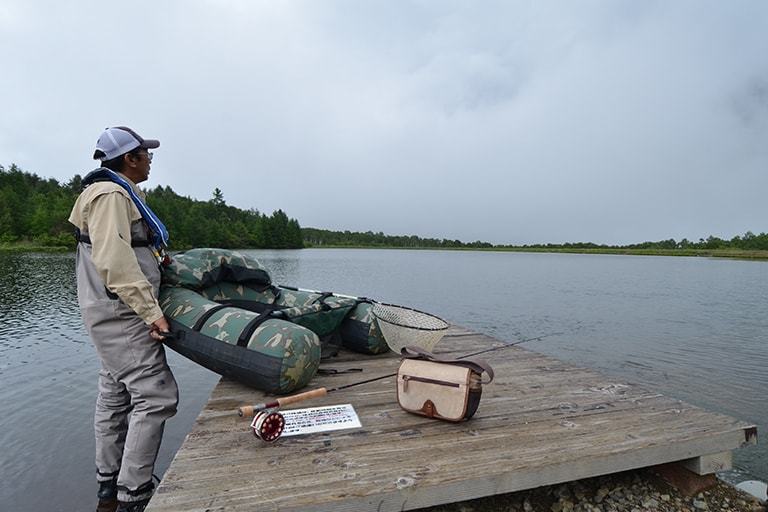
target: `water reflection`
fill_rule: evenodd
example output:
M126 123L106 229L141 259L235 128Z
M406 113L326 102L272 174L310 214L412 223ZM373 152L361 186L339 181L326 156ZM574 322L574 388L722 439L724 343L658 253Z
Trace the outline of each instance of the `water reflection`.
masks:
M512 342L543 336L541 340L526 342L525 347L757 424L760 433L768 429L768 358L765 347L768 340L768 263L702 259L437 251L350 250L251 251L271 271L274 283L369 297L434 313L450 322ZM98 365L96 354L82 326L77 306L73 253L64 254L0 255L0 417L0 444L4 449L0 473L0 502L6 510L50 509L50 495L60 496L60 510L92 509L96 505L92 423ZM181 396L180 412L168 424L155 474L162 475L219 377L169 351L169 361L179 381ZM768 480L768 443L735 451L736 479ZM40 482L45 482L48 493L39 493Z
M51 508L52 496L56 497L56 510L110 509L110 503L97 504L94 461L93 418L98 368L97 356L82 325L76 294L74 254L0 254L0 411L0 446L4 446L0 468L0 500L3 510L46 510ZM171 353L169 361L183 387L179 413L168 424L156 472L162 474L219 377Z
M0 289L0 352L4 357L3 364L8 365L14 362L11 349L27 348L30 343L45 343L49 341L52 326L57 328L57 335L76 343L82 343L79 312L76 305L76 286L74 282L74 261L72 254L58 254L11 255L0 257L0 270L2 277ZM6 355L12 359L5 359Z

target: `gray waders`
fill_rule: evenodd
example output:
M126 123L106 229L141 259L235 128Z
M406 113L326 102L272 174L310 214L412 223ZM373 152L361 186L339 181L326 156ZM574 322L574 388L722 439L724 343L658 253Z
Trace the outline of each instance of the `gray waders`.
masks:
M91 259L92 246L80 242L77 252L78 297L84 324L97 350L101 363L94 423L96 442L97 480L101 482L117 478L118 501L136 501L149 498L153 491L152 475L166 420L175 414L178 401L178 386L167 362L162 343L151 338L149 326L131 309L106 289ZM156 296L159 291L160 275L157 262L149 247L134 248L141 268L154 287ZM143 222L137 222L135 228L147 230ZM134 233L135 239L141 239L141 234Z

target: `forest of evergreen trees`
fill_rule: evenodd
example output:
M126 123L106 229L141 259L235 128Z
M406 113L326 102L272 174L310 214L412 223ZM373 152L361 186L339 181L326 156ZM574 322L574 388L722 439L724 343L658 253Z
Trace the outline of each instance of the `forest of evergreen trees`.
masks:
M227 205L220 189L215 189L211 200L203 201L177 195L169 186L146 189L148 206L163 220L171 234L171 251L200 247L216 247L228 249L268 248L273 249L293 249L307 247L396 247L400 248L483 249L592 251L611 250L711 251L718 250L768 251L768 234L748 232L727 240L712 236L695 241L671 239L620 246L599 245L589 242L525 245L496 245L479 241L466 243L459 240L424 238L415 235L397 236L368 232L333 231L313 228L301 228L297 220L291 219L280 209L267 216L255 209L243 210ZM0 165L0 247L19 246L74 248L73 226L66 220L80 190L81 176L76 175L66 184L23 171L13 164L7 169Z
M386 235L382 232L374 233L370 231L364 233L345 231L341 232L310 228L302 228L303 239L306 246L362 247L384 247L419 248L493 248L492 244L480 241L465 243L459 240L452 240L428 238L422 238L415 235L405 236L396 236Z
M210 201L200 201L178 195L169 187L158 187L146 190L147 203L164 223L171 234L171 250L179 250L197 247L242 248L303 248L300 224L294 219L290 219L281 209L268 216L253 209L245 211L226 204L221 191L216 189ZM24 244L43 247L62 247L75 249L74 228L67 220L75 200L80 191L81 176L77 175L64 185L53 179L43 179L12 165L7 169L0 165L0 246Z

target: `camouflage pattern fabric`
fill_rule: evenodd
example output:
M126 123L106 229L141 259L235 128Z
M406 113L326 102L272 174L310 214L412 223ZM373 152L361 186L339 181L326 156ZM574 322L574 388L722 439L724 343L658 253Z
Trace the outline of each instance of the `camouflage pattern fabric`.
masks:
M344 317L337 326L341 333L343 346L358 353L369 354L380 354L386 352L389 348L386 343L376 320L372 313L372 304L368 302L360 302L356 299L346 297L326 296L313 292L280 288L280 292L277 302L280 306L316 308L321 299L331 308L345 307L346 312ZM297 319L297 322L307 326L322 337L330 334L327 324L324 329L314 323L312 318L307 318L306 323ZM297 312L290 315L296 316Z
M240 357L243 363L247 363L250 351L283 361L280 367L273 375L260 375L259 377L266 380L265 391L287 393L304 386L314 377L319 366L321 351L321 344L317 335L305 327L284 320L269 318L260 324L244 342ZM197 325L207 312L220 305L203 297L191 289L175 287L166 287L160 293L160 305L168 318L190 329ZM199 327L199 333L213 340L236 346L245 329L260 315L253 312L234 307L224 307L213 312ZM259 371L259 365L255 363L253 371Z
M343 345L351 350L361 353L368 354L379 354L387 352L389 349L377 321L372 312L373 304L368 302L364 302L357 305L349 314L345 319L341 326L341 330Z
M195 290L201 290L220 282L228 282L237 283L255 289L263 289L271 284L271 277L267 269L257 260L238 252L218 249L202 248L182 252L174 254L171 263L164 267L163 278L163 284L170 286L180 286Z
M275 302L275 294L272 288L259 291L240 284L227 282L221 282L198 291L202 296L213 301L223 303L255 303L262 304L266 306L271 305Z
M240 357L230 354L240 353L240 349L256 352L267 358L278 358L278 364L271 359L269 365L253 360L254 372L262 372L251 380L247 366L242 369L248 381L277 392L288 392L303 386L312 379L319 365L323 338L340 335L344 347L363 354L379 354L389 350L371 310L373 304L350 298L274 286L268 271L259 261L236 251L205 248L186 251L173 255L171 264L164 267L160 304L167 317L175 323L206 337L232 346L226 349L227 357ZM208 367L220 373L227 365L208 363ZM184 348L178 340L170 347L179 351ZM253 359L253 355L243 354L244 359Z
M347 299L347 304L337 302L333 303L318 303L299 306L279 310L281 317L285 318L290 321L308 328L317 334L321 338L332 335L339 327L346 317L350 310L356 306L357 302L353 299Z

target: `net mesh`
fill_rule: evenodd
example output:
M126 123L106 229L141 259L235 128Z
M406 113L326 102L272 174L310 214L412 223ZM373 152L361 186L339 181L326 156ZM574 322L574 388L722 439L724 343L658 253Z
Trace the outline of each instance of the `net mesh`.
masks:
M390 349L399 354L404 346L415 346L430 352L444 335L449 326L447 322L436 316L406 307L378 303L374 303L372 310L385 340Z

